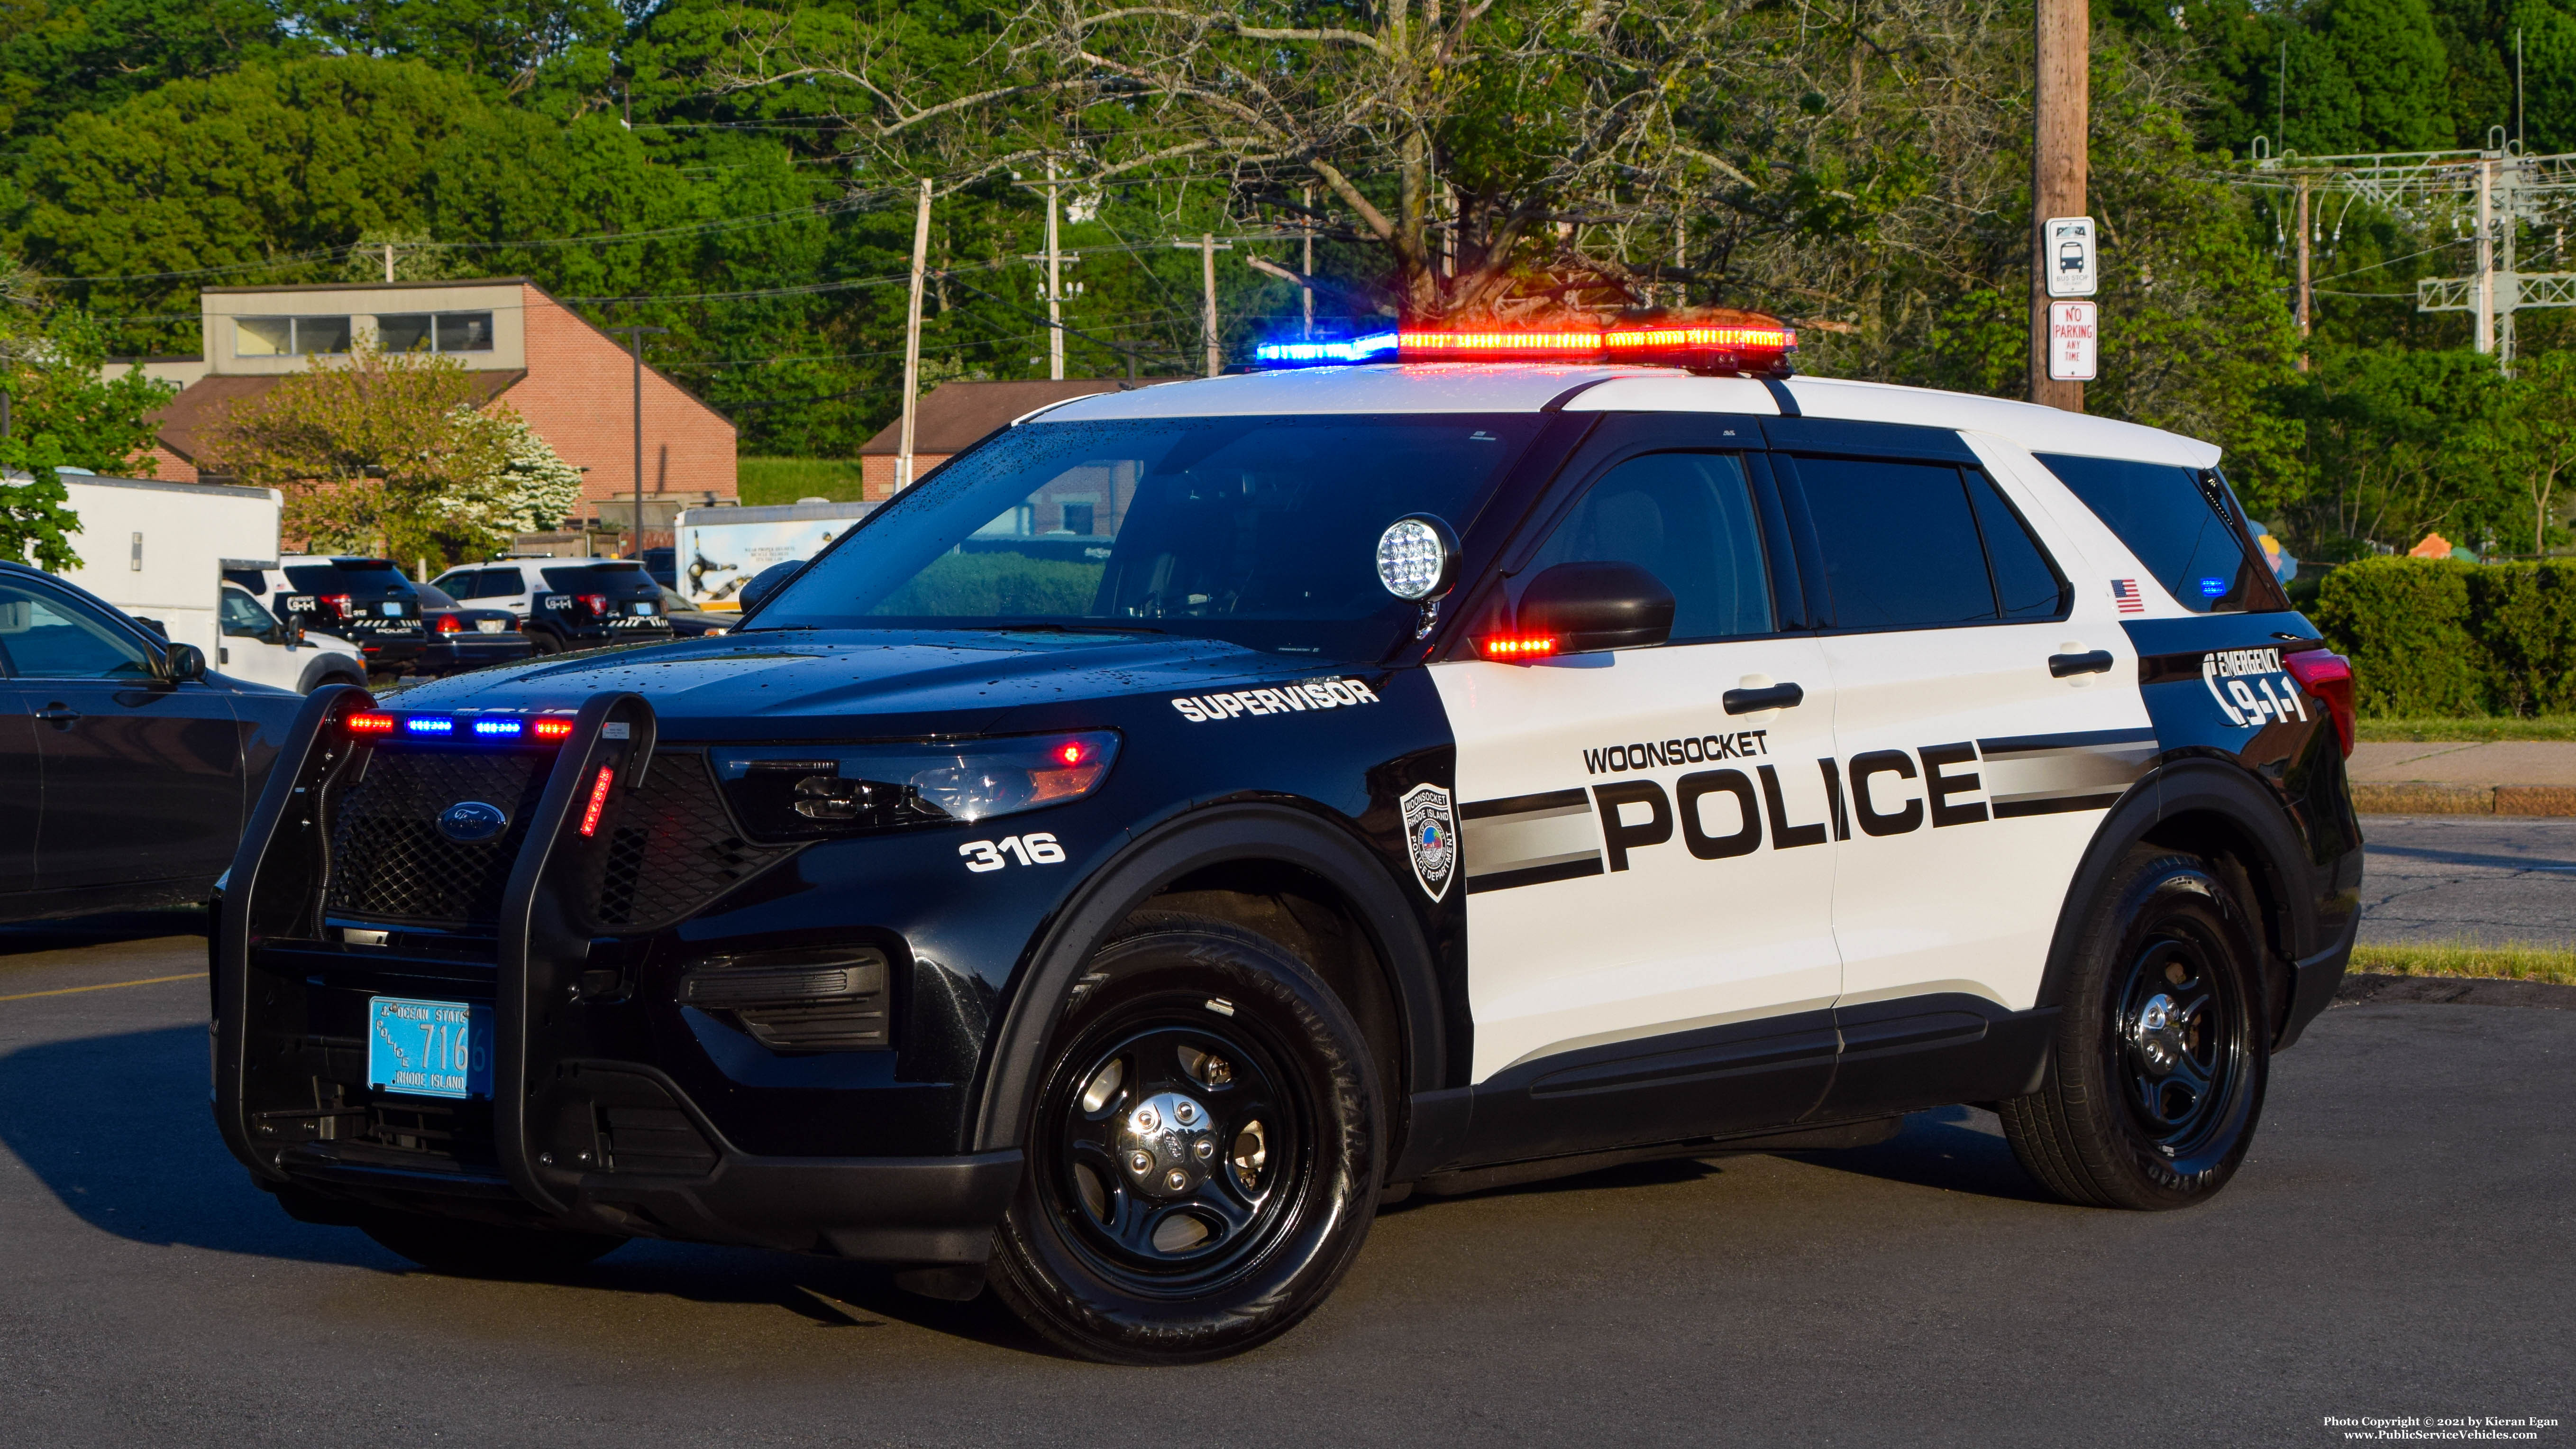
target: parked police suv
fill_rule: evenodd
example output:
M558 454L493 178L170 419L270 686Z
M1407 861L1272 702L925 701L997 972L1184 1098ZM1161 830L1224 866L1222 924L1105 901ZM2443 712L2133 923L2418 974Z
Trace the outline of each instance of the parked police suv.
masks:
M1020 421L950 462L759 600L739 631L424 684L387 709L347 687L310 698L217 903L216 1114L231 1149L297 1218L355 1225L423 1264L477 1273L560 1271L644 1235L898 1263L916 1290L965 1297L987 1285L1056 1344L1107 1361L1188 1362L1260 1344L1310 1313L1349 1266L1379 1205L1647 1158L1867 1144L1920 1107L1987 1104L2036 1179L2075 1204L2166 1210L2209 1198L2245 1161L2274 1054L2326 1006L2351 949L2362 848L2348 793L2349 675L2260 562L2209 445L2151 429L1992 399L1779 375L1777 326L1609 335L1553 364L1413 359L1510 355L1502 341L1407 333L1398 363L1271 371L1083 397Z

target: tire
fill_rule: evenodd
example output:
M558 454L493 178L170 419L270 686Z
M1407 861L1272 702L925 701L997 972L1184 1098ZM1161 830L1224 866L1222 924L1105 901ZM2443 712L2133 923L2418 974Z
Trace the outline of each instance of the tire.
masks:
M2051 1063L2039 1091L1999 1104L2006 1135L2023 1167L2058 1197L2077 1205L2167 1211L2206 1201L2233 1176L2250 1148L2268 1082L2269 1046L2256 924L2220 874L2199 857L2140 847L2125 859L2090 907L2065 989Z
M370 1212L359 1225L377 1244L430 1270L454 1276L497 1279L552 1279L570 1275L625 1244L629 1239L611 1235L502 1226L464 1220L396 1212Z
M548 631L533 631L528 631L535 658L562 654L566 649L566 645L561 638Z
M1027 1141L1030 1168L997 1236L989 1279L1003 1301L1035 1331L1062 1349L1098 1361L1152 1366L1200 1362L1248 1350L1294 1327L1333 1290L1363 1243L1374 1213L1382 1167L1384 1108L1363 1035L1330 987L1281 944L1229 925L1193 916L1143 916L1093 957L1051 1042Z

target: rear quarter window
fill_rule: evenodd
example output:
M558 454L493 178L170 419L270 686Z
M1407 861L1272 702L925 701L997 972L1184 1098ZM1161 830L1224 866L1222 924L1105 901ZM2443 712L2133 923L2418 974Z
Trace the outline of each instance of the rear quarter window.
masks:
M2206 489L2199 471L2174 465L2066 455L2038 455L2038 460L2070 488L2129 548L2149 572L2184 608L2197 612L2231 612L2287 608L2268 569L2257 562L2220 484L2213 477Z

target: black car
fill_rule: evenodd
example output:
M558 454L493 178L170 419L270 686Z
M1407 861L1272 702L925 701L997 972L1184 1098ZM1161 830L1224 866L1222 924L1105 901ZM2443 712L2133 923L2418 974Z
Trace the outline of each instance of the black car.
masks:
M250 804L256 800L301 700L286 691L209 674L201 650L165 640L79 588L23 565L0 561L0 921L201 903L230 861Z
M402 674L420 657L427 644L416 586L390 559L310 555L288 557L269 568L226 570L224 575L281 618L292 615L303 627L340 637L359 648L371 673Z
M517 617L506 609L472 607L458 603L432 584L414 585L426 627L426 646L411 668L423 676L441 676L528 659L535 652L533 643L520 631Z
M234 1153L291 1214L359 1226L417 1261L478 1272L564 1269L640 1236L752 1245L897 1264L902 1285L956 1298L991 1290L1054 1344L1096 1359L1167 1364L1233 1353L1285 1331L1333 1290L1382 1205L1659 1158L1867 1146L1919 1108L1988 1103L2039 1188L2071 1204L2154 1211L2205 1203L2247 1162L2273 1060L2331 1000L2359 923L2351 674L2265 568L2208 443L2125 423L1984 398L1833 381L1562 364L1233 376L1078 399L980 442L756 596L734 634L427 683L384 708L354 689L312 699L233 868L216 936L217 1120Z
M675 637L690 638L727 633L739 620L739 613L721 613L696 609L684 596L665 586L660 592L663 617L667 619Z

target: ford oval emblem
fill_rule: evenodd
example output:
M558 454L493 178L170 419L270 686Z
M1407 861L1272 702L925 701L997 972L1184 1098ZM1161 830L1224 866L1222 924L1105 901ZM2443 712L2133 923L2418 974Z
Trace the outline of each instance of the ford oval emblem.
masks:
M459 844L485 843L497 839L510 823L503 809L487 803L469 800L452 804L438 817L437 828L446 839Z

